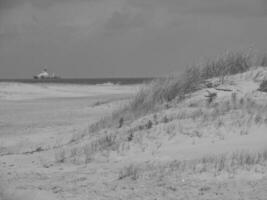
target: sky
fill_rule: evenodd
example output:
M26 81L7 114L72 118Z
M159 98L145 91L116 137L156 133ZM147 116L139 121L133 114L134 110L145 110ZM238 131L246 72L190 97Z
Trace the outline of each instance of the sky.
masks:
M147 77L167 75L173 73L178 73L188 65L199 62L203 58L212 57L226 50L238 50L252 47L260 51L267 51L267 0L124 0L0 0L0 78L30 78L35 74L41 71L44 64L49 70L65 78L133 77Z

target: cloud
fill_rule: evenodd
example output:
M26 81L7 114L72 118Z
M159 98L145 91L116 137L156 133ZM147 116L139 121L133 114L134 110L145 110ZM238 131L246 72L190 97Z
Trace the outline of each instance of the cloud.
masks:
M14 31L8 31L10 32L5 32L1 33L0 31L0 42L3 41L8 41L13 40L19 37L20 34L18 32Z
M21 6L22 5L26 3L30 3L34 6L38 7L39 8L47 8L51 6L55 3L63 3L72 0L0 0L0 9L3 10L10 9ZM76 0L78 1L80 0Z
M33 70L29 66L39 66L39 62L46 62L59 70L67 68L71 70L73 66L77 66L77 72L71 72L67 75L75 74L82 77L87 71L90 76L108 76L119 71L122 76L126 74L130 75L134 74L139 75L145 72L159 74L165 70L161 66L173 66L182 65L205 54L210 55L218 49L230 48L255 42L263 46L267 24L265 17L267 13L267 0L129 0L0 0L0 52L1 60L8 70L17 65L24 68L25 76Z
M221 15L235 17L261 17L267 15L267 0L208 0L163 0L165 1L157 0L128 0L129 4L145 8L155 8L155 6L166 7L171 12L177 13L177 12L186 14L201 15Z
M153 0L125 0L129 5L137 7L153 9L156 6L160 6L169 7L170 10L177 11L194 12L210 14L229 14L237 16L244 15L253 15L257 16L266 15L267 5L267 0L205 0ZM23 5L25 3L30 3L37 8L46 9L56 4L63 4L69 2L71 2L79 4L79 2L92 2L97 3L117 1L115 0L62 0L0 0L0 10L10 9L19 6Z
M171 28L171 26L181 26L179 25L188 26L184 24L192 19L192 15L196 19L203 17L202 19L209 16L232 18L244 18L263 17L267 16L267 0L212 0L163 0L165 1L157 0L126 0L124 3L124 9L116 11L112 14L111 18L106 22L105 27L106 34L111 35L109 34L127 33L127 31L136 30L140 30L152 28Z
M265 10L267 5L266 4L266 0L252 0L254 1L248 0L227 0L223 1L210 1L209 4L207 0L207 4L200 4L196 7L191 10L191 12L193 12L203 14L218 15L222 15L236 17L261 17L265 15L266 15Z
M97 2L94 0L90 0L74 1L68 0L63 3L58 3L64 1L60 0L53 1L53 6L51 6L52 0L44 1L46 6L50 5L50 7L44 10L34 4L29 0L24 0L24 4L6 4L9 10L2 15L0 19L0 34L23 34L28 35L37 34L41 37L49 34L52 38L56 35L62 35L63 38L67 36L71 39L86 37L104 24L112 16L113 12L117 10L120 7L114 3L119 0L103 3L105 0L101 0ZM44 2L39 0L34 0L37 2ZM4 0L0 0L3 4Z
M0 9L5 10L9 10L0 19L0 27L1 39L6 38L13 39L12 35L25 34L33 34L43 32L42 37L48 32L50 36L61 35L65 38L69 37L72 40L79 38L86 38L93 34L104 33L104 35L125 34L132 31L140 31L144 32L149 30L168 29L174 26L191 26L186 24L193 20L193 15L197 19L202 16L221 16L238 18L243 17L261 17L267 15L267 0L173 0L81 0L0 0ZM10 37L6 36L10 33Z
M64 4L70 2L76 3L78 4L81 2L85 2L89 3L92 2L99 3L108 0L0 0L0 10L6 10L18 7L26 3L30 3L31 4L35 7L41 9L47 9L56 4Z
M103 28L105 28L104 29L105 34L111 34L119 32L121 33L125 32L142 28L146 25L146 19L147 21L145 14L135 9L131 8L125 8L121 10L114 11L110 18L106 21Z
M18 6L24 3L23 0L11 0L13 1L7 0L0 0L0 10L10 9L14 7Z

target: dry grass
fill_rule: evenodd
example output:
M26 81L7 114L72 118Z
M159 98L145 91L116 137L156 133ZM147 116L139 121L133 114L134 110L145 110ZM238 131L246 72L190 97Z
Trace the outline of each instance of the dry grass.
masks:
M132 164L121 169L118 176L119 179L130 178L135 180L141 177L146 177L163 176L170 173L198 173L207 172L216 175L225 172L233 176L237 170L250 170L256 165L265 165L267 160L267 149L264 151L255 153L243 151L235 152L231 154L226 154L207 156L199 159L191 160L174 161L166 164ZM194 124L201 123L203 127L202 117L206 124L207 123L219 122L217 126L227 126L235 124L238 131L242 125L240 135L248 135L248 127L254 124L259 125L266 122L266 115L264 114L266 110L266 104L257 102L255 100L248 98L239 98L236 93L232 93L228 99L207 108L189 107L179 110L179 113L174 116L170 115L162 117L167 119L159 123L167 123L171 125L177 125L177 121L183 123L185 119L187 123L190 119L194 120ZM186 131L180 130L177 132L193 137L202 137L202 132ZM229 122L223 121L229 117L234 120ZM176 133L176 127L171 128ZM196 117L200 119L200 121L196 121ZM240 121L240 127L237 126Z
M206 79L209 78L218 77L222 77L229 75L240 73L247 71L252 65L253 67L253 56L251 52L247 52L241 51L233 52L235 51L229 52L227 51L226 53L219 56L214 60L208 60L206 64L202 70L202 77Z
M102 119L90 126L89 131L91 133L97 132L98 130L109 127L119 127L119 120L122 119L125 123L130 122L140 117L145 115L162 109L165 102L170 102L175 99L179 100L184 99L186 95L193 92L197 90L199 85L201 81L200 73L198 68L192 67L183 74L178 77L172 77L162 78L156 79L141 88L137 94L130 100L128 104L113 112L111 116L108 116Z
M117 151L119 148L121 140L117 139L117 138L115 134L110 134L106 133L104 134L100 134L99 136L92 138L86 143L82 145L80 145L74 146L70 148L60 149L56 151L55 150L54 159L56 163L63 163L70 162L76 164L81 164L81 163L85 164L90 163L93 159L94 161L94 156L98 153L102 153L112 151Z
M118 149L119 142L116 141L116 137L113 135L104 135L91 142L87 144L82 147L82 151L84 155L85 159L85 163L89 163L93 158L94 154L99 153L97 152L110 151L110 150L114 151Z
M91 125L89 132L92 133L96 132L101 129L111 127L118 127L119 120L122 119L127 123L145 115L164 108L164 104L175 100L176 103L185 98L189 94L200 88L202 83L207 79L215 77L221 77L222 81L226 75L231 75L247 71L254 63L253 58L254 58L250 51L249 52L241 51L235 52L227 52L219 56L214 60L209 60L205 65L198 67L193 66L188 68L178 76L172 76L164 78L155 79L141 89L133 98L130 102L114 112L111 116L108 116Z
M259 66L263 66L266 67L267 65L267 53L263 54L258 56L258 64Z
M128 178L128 177L134 180L138 179L139 173L141 169L137 166L139 165L134 165L132 164L128 166L121 169L119 173L119 178L117 179L121 179Z
M224 134L219 132L226 127L232 126L233 132L237 131L241 135L246 135L250 133L249 128L253 125L262 125L266 120L265 112L267 108L265 102L257 102L256 100L249 98L242 98L235 93L230 93L228 98L213 103L203 108L204 101L203 103L199 102L193 108L190 103L187 107L178 107L172 111L171 110L162 115L152 114L141 119L123 129L108 129L100 131L95 136L91 137L87 144L77 147L79 151L74 146L74 150L70 150L70 157L72 157L74 161L78 157L85 156L85 163L88 163L92 161L97 153L114 151L118 151L123 143L130 143L137 142L138 144L136 132L138 132L150 129L154 132L158 132L159 128L162 135L166 134L174 138L178 133L192 137L203 137L208 135L203 130L196 127L201 126L208 126L212 124L212 127L216 127L217 132L212 136L217 136L220 138L224 138ZM141 137L146 137L146 135L143 131ZM164 123L164 129L160 128ZM235 119L230 121L228 119L230 118ZM62 158L64 156L57 156ZM189 128L186 124L190 125Z
M259 89L258 90L263 92L267 92L267 80L264 80L260 85Z
M67 158L66 155L66 151L63 149L59 149L61 150L57 150L55 153L55 162L60 163L64 163Z
M230 127L238 131L242 126L243 132L247 132L246 128L247 129L253 125L260 125L266 122L267 117L265 114L267 110L267 105L263 102L258 102L254 99L250 98L242 98L235 93L230 93L228 98L222 99L217 102L210 104L205 107L203 106L204 102L201 103L198 99L198 106L196 103L193 108L189 102L188 107L184 106L178 107L172 111L166 112L161 118L165 120L158 120L157 122L153 122L153 124L167 123L165 127L171 126L172 132L193 136L202 136L202 133L196 133L202 130L196 127L202 128L206 126L216 127L216 130L220 131L219 128ZM183 126L187 130L189 131L184 131Z
M218 103L216 99L206 107L200 102L192 106L182 108L172 116L168 115L164 116L162 120L151 117L141 122L136 125L132 124L128 127L130 123L143 116L165 108L165 103L177 105L182 100L189 94L197 90L207 78L237 73L247 71L252 64L252 58L251 54L242 52L231 52L219 57L214 62L209 62L204 66L200 68L193 67L186 70L183 74L178 77L169 77L154 80L145 86L127 103L123 105L120 109L116 110L109 116L103 118L89 127L89 142L86 144L70 151L67 156L61 152L56 152L56 162L65 162L66 158L72 157L75 163L77 157L85 156L85 163L90 162L96 153L107 151L116 151L120 146L122 142L131 142L135 131L154 128L158 123L170 123L174 120L178 120L180 125L185 120L193 120L194 124L210 122L216 123L218 128L230 125L223 121L228 117L227 113L234 115L238 123L248 125L244 127L241 134L248 134L247 128L250 122L258 124L264 122L264 116L258 113L263 110L266 110L264 106L258 104L250 99L245 99L238 97L236 93L232 93L229 98ZM183 134L193 136L202 137L203 133L199 132L186 131L187 127L182 127L178 128L174 126L175 130ZM250 116L251 120L247 122L248 117L242 119L242 115ZM128 134L128 141L120 138L123 133L126 139ZM173 131L168 131L172 134Z
M200 159L190 160L177 160L166 163L142 164L137 165L131 164L128 166L124 167L120 170L118 175L118 179L130 178L134 180L141 178L152 178L164 176L171 175L171 176L176 173L181 174L189 174L210 173L216 176L224 172L232 175L236 174L238 170L252 170L254 165L266 166L267 156L267 150L263 150L265 151L255 153L242 151L238 151L233 153L217 155L207 156Z

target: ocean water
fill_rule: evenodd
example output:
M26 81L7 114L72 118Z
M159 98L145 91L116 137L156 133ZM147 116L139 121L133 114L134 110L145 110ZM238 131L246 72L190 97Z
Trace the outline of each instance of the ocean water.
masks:
M150 81L154 78L92 78L94 79L90 78L86 79L82 78L84 79L0 79L0 82L6 82L25 83L44 83L63 84L84 84L88 85L105 84L113 84L128 85L145 83Z

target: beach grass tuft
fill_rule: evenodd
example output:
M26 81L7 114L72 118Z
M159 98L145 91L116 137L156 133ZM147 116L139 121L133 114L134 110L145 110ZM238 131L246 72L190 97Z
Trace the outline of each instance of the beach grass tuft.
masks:
M263 92L267 92L267 80L264 80L260 85L259 89L258 90Z
M153 177L166 177L169 175L174 177L177 172L179 175L186 174L193 174L210 173L217 176L223 173L227 173L229 175L236 175L239 170L244 170L249 171L253 170L256 166L265 167L267 159L267 150L263 150L265 151L258 152L236 151L232 153L216 155L205 156L199 159L189 160L176 160L165 163L156 163L152 164L140 163L139 165L135 164L131 164L127 166L122 167L118 175L118 179L121 180L127 178L131 178L132 180L136 180L140 178Z

